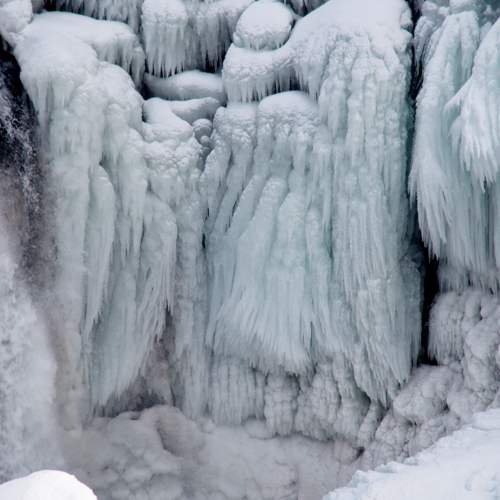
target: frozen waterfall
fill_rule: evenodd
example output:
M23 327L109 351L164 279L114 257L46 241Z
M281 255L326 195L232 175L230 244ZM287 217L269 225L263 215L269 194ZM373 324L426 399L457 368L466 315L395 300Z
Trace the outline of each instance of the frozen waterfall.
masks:
M499 310L500 226L497 220L499 130L497 73L500 7L492 0L73 0L0 0L0 195L0 477L7 480L40 467L58 466L84 480L101 499L314 499L349 480L354 470L413 455L471 420L473 413L500 405ZM426 254L439 261L435 278ZM435 280L440 290L424 285Z

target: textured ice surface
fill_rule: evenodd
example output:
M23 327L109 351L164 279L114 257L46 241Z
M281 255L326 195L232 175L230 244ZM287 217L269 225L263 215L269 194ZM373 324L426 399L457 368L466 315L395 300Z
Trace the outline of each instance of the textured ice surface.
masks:
M471 424L447 437L441 439L432 447L407 460L404 464L390 463L374 471L356 473L348 487L341 488L324 497L324 500L385 500L400 499L415 500L424 497L430 500L456 499L457 500L496 499L500 492L500 479L497 474L500 467L500 457L497 450L500 445L500 410L492 410L476 415Z
M81 483L74 477L64 472L57 471L44 470L32 474L28 476L5 483L0 485L0 500L97 500L96 497L88 487Z
M362 391L352 397L359 402L367 396L384 404L393 396L397 385L406 379L416 355L419 332L419 274L412 260L407 227L406 172L406 133L409 54L408 9L402 2L389 0L373 9L360 2L331 1L300 20L283 48L261 51L232 46L224 60L223 79L231 105L219 111L214 121L213 150L208 158L202 180L208 200L207 236L210 289L208 340L217 354L246 358L249 364L268 372L280 368L289 373L306 375L317 362L339 357L339 372ZM285 92L265 98L258 105L235 103L263 97L287 84L293 71L305 92Z
M226 51L231 41L231 36L239 16L253 0L218 0L206 2L197 0L185 2L181 0L144 0L142 7L142 28L148 67L149 72L158 76L168 76L183 70L189 69L219 66Z
M495 289L498 283L498 229L495 215L498 205L497 169L495 159L499 146L497 119L492 111L495 107L498 92L493 88L491 73L498 65L498 7L495 3L464 1L438 4L426 1L422 7L423 16L418 22L416 43L423 70L423 83L417 101L416 129L410 187L417 200L420 227L425 241L431 252L441 259L441 280L443 285L456 289L472 284Z
M197 177L200 148L189 125L179 119L176 127L171 118L142 123L143 102L129 77L122 69L99 60L97 56L106 57L99 50L95 52L77 30L59 29L53 24L75 18L54 13L47 22L33 22L25 31L15 50L22 69L22 80L37 110L43 133L45 154L49 163L50 185L56 201L56 242L58 249L58 271L56 289L66 314L68 337L81 344L93 404L105 404L111 396L120 395L135 379L144 366L153 341L163 333L167 305L171 314L190 315L188 304L195 292L179 301L179 312L174 314L175 279L178 245L197 222L195 183ZM93 21L99 30L108 25L107 36L118 28L127 33L125 27L106 21ZM195 265L196 255L186 257L181 249L187 273ZM181 206L184 213L193 212L188 220L184 214L178 221L175 212ZM131 32L125 40L116 37L116 45L136 39ZM145 110L146 118L151 112L150 104ZM178 294L184 294L185 282Z

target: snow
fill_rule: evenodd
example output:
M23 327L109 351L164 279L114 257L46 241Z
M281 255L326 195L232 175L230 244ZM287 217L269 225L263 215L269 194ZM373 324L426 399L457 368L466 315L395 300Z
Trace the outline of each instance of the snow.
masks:
M64 472L59 471L43 470L19 479L16 479L0 485L0 499L5 500L97 500L97 498L88 487L81 483L74 477Z
M0 0L0 35L4 40L14 46L18 33L21 32L28 24L32 18L33 12L31 2L30 0Z
M261 1L251 4L243 13L237 23L233 37L233 41L236 46L257 50L269 50L278 48L288 40L294 20L293 12L283 4L277 1Z
M46 12L36 16L30 26L30 30L38 29L44 32L58 33L63 35L75 37L89 45L95 50L99 59L122 67L126 71L130 73L136 84L141 83L144 70L145 58L143 50L135 33L127 26L119 22L107 21L98 21L84 16L61 12Z
M424 498L431 500L452 499L456 500L489 499L497 498L500 491L500 480L498 476L500 465L500 457L497 450L500 445L500 410L491 410L475 416L471 424L449 436L441 439L430 448L409 459L402 464L390 463L374 471L356 473L348 487L338 489L326 496L323 500L382 500L401 499L410 500Z

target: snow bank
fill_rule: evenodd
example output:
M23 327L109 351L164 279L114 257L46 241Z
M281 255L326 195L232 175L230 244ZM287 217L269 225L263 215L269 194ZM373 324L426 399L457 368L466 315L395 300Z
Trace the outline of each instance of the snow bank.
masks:
M500 467L500 456L498 452L500 444L500 410L491 410L474 417L472 424L439 441L429 449L409 459L402 464L390 463L374 471L356 473L349 486L335 491L326 496L323 500L387 500L396 499L415 500L423 498L441 500L493 499L498 497L500 490L500 481L498 474Z
M78 481L75 477L64 472L47 470L37 472L25 477L13 480L0 485L0 500L97 500L97 498L88 487Z

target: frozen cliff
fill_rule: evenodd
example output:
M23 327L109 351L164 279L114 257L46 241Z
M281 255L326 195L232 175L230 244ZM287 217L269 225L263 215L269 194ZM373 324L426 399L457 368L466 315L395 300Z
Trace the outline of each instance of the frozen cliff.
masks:
M58 466L78 475L103 499L246 498L318 498L349 479L354 471L412 455L471 420L473 414L500 403L499 258L497 152L500 148L496 75L500 10L494 1L313 0L58 0L52 1L0 0L0 35L4 46L0 60L0 246L2 265L0 323L0 449L21 451L0 453L0 470L5 480L40 467Z

